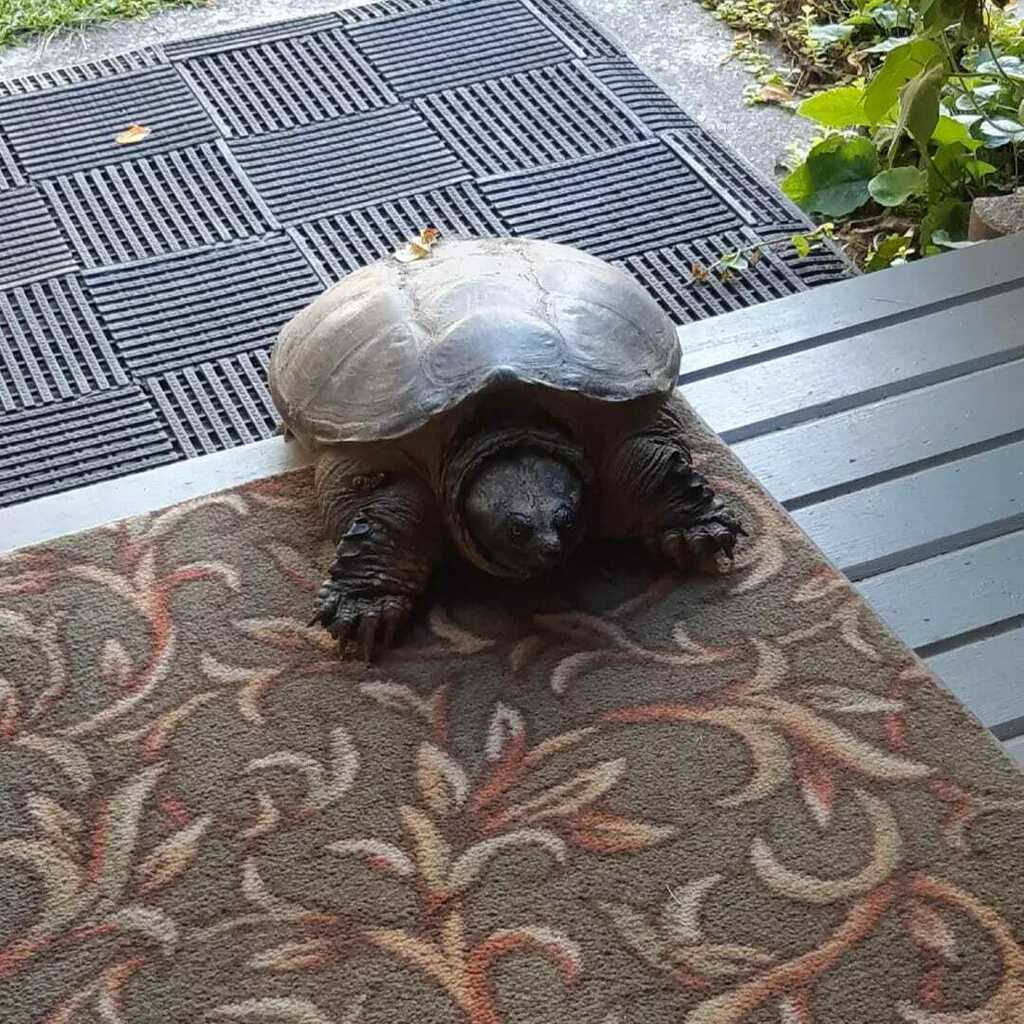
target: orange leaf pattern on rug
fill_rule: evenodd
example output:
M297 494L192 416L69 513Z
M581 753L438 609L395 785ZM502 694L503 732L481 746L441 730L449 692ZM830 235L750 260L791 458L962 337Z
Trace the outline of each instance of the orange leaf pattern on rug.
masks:
M988 736L892 637L722 448L694 423L698 455L724 495L741 507L753 535L730 574L679 581L626 548L599 549L553 581L521 589L450 566L438 596L400 648L372 668L339 662L329 637L302 624L329 551L315 518L309 473L272 479L0 559L0 854L5 911L0 922L0 978L5 1022L259 1021L304 1024L511 1024L515 1022L737 1024L1012 1024L1024 1008L1024 884L1019 873L1024 786Z

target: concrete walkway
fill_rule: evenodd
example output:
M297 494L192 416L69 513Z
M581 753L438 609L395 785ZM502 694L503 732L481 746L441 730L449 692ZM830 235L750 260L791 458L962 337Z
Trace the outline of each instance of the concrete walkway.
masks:
M810 124L782 109L746 107L741 94L751 80L737 62L720 63L732 46L732 32L692 0L576 0L592 19L621 39L632 58L696 120L718 132L724 141L768 178L774 177L777 159L793 139L809 136ZM0 51L0 80L98 59L144 46L357 6L363 0L220 0L206 9L171 10L143 20L114 23Z

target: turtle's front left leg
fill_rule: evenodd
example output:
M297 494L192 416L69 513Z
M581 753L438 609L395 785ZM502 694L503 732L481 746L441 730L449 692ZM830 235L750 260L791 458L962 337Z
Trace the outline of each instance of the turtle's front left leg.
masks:
M646 428L625 438L607 460L603 474L604 506L602 517L606 535L640 537L682 569L712 569L717 563L719 553L731 558L739 536L746 534L737 516L716 495L706 479L693 468L691 454L685 440L683 421L671 398Z
M391 645L398 630L408 618L416 600L426 588L431 575L444 550L444 531L432 491L415 476L380 469L366 461L337 453L326 453L317 465L316 491L331 537L337 542L336 557L318 594L312 624L319 623L344 646L354 640L361 656L369 662L378 650Z

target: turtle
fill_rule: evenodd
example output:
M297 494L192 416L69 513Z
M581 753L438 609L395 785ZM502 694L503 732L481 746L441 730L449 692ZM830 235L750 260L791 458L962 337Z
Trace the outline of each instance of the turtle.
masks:
M268 369L269 388L286 435L317 454L313 487L336 555L316 598L310 626L324 626L343 648L369 660L392 645L440 563L452 551L485 573L510 581L540 576L563 564L586 538L639 538L680 569L711 567L730 558L743 529L738 518L694 467L683 429L687 407L675 390L681 357L676 327L655 299L626 271L569 245L537 238L446 238L388 256L346 275L286 323L273 346Z

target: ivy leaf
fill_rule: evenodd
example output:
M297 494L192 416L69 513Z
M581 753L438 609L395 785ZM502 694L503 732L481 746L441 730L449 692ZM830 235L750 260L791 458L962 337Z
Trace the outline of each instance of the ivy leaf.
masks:
M949 196L950 183L960 182L964 175L964 164L971 154L961 142L949 142L938 147L928 167L930 182L930 199L934 204Z
M926 174L917 168L909 167L899 167L879 173L867 184L870 195L881 205L888 207L899 206L913 195L923 194L927 189L928 179Z
M980 74L1000 74L1000 68L1007 77L1020 79L1024 80L1024 60L1015 56L1001 56L998 61L992 60L985 60L977 65L976 70Z
M945 229L940 229L932 233L931 239L931 243L945 248L954 249L968 248L978 243L968 240L958 241L954 241Z
M907 38L898 36L891 36L869 47L865 48L862 52L867 53L887 53L907 43Z
M920 227L922 251L933 245L933 237L937 232L944 231L947 238L954 240L966 240L970 214L970 204L953 199L947 199L930 208L927 214L923 219Z
M928 67L920 74L906 83L900 91L900 116L897 128L897 137L904 129L911 135L922 152L927 152L928 143L937 127L939 119L939 97L947 76L947 71L944 63L935 63Z
M989 174L993 173L998 169L993 165L984 161L976 159L972 159L964 162L964 169L974 180L979 181Z
M719 264L723 271L740 271L748 269L749 265L749 261L744 254L737 252L724 254L720 259Z
M1008 118L993 118L979 121L977 125L977 129L985 145L991 148L1001 147L1011 142L1015 143L1024 141L1024 123Z
M967 113L974 113L976 109L975 103L983 105L998 97L1001 87L996 84L974 85L969 95L965 92L959 94L956 99L955 104L957 110Z
M874 126L884 121L898 102L901 88L924 69L930 62L941 56L940 48L931 40L916 40L894 48L888 55L884 63L865 90L863 106L870 123Z
M847 140L840 136L832 136L812 148L805 162L782 181L782 190L805 211L822 213L831 216L842 216L860 207L869 199L868 182L878 173L878 156L874 145L870 140L860 137Z
M803 101L798 108L798 113L826 127L833 128L843 128L855 126L866 126L870 123L863 106L864 89L854 86L842 86L818 93Z
M981 141L972 137L969 130L969 126L962 121L943 114L939 116L937 124L931 136L931 141L941 146L955 143L959 143L972 152L982 145Z
M954 25L960 23L965 35L970 36L980 23L979 0L932 0L926 7L922 5L919 11L925 28L937 35Z
M811 244L806 235L800 234L796 234L791 237L791 242L800 259L806 257L810 254L811 248Z
M872 20L881 28L887 32L896 27L900 21L901 13L900 9L895 3L884 3L875 7L871 12ZM901 40L897 39L897 46Z
M905 263L906 257L912 253L911 245L913 236L913 229L903 234L891 234L875 244L870 252L865 264L865 269L870 272Z
M807 33L809 39L820 48L825 49L838 43L847 41L852 35L854 31L854 26L845 24L831 23L822 25L816 24L809 26Z

